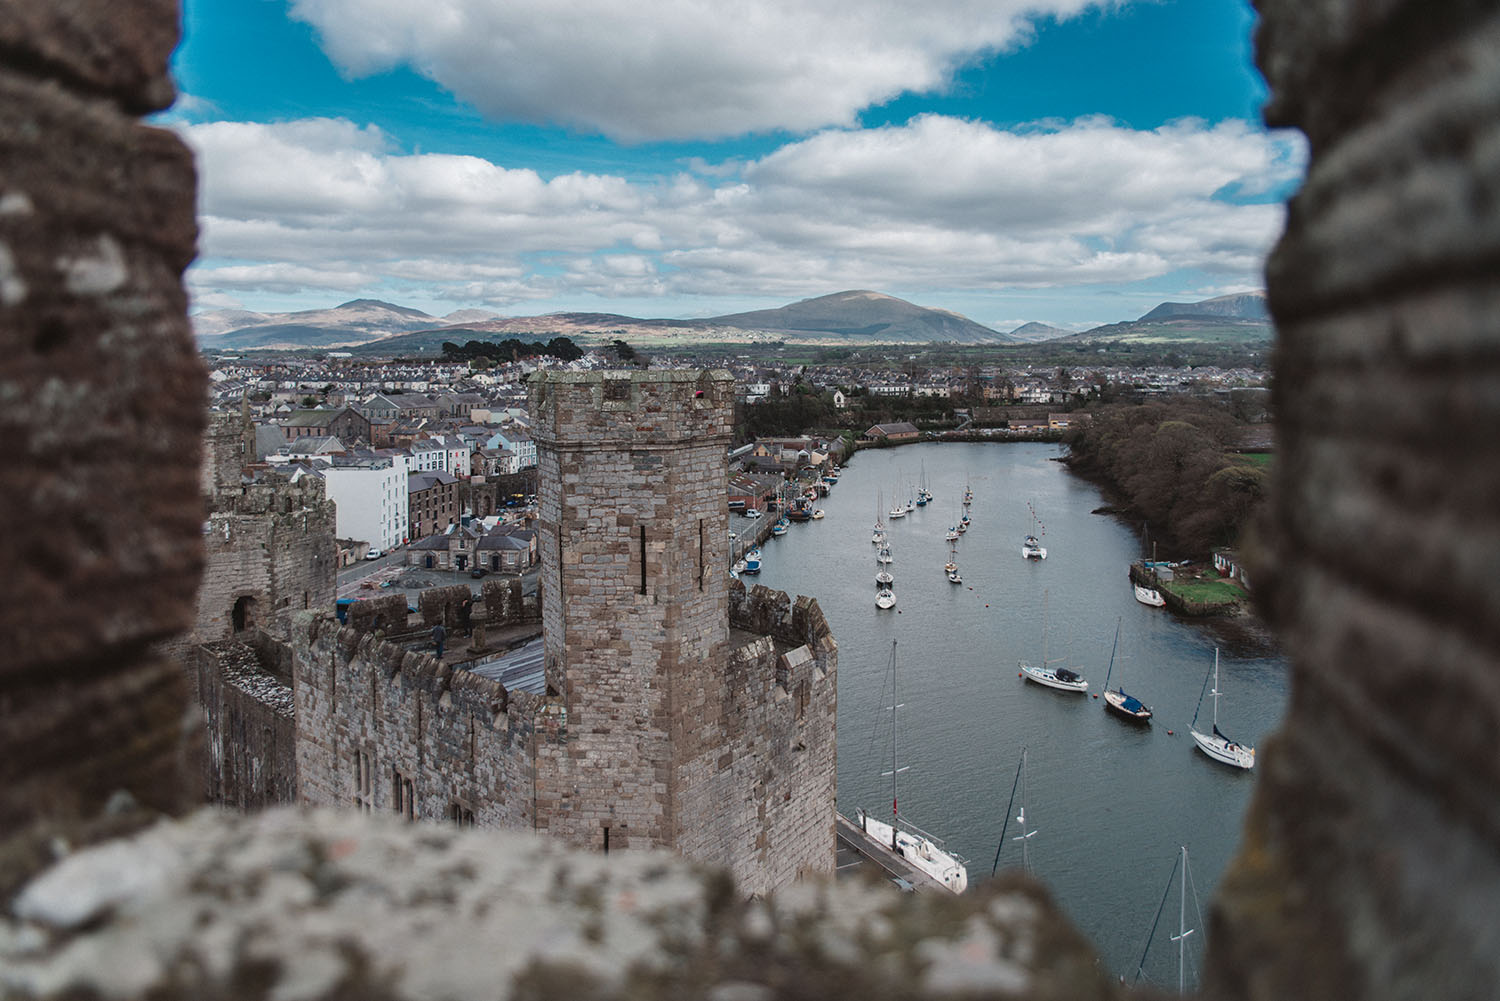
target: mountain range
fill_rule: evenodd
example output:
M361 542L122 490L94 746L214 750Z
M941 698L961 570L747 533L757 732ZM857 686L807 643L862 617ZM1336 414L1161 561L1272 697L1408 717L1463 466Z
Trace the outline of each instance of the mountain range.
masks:
M435 352L443 342L567 336L586 341L616 338L682 344L744 340L798 340L837 343L905 343L946 342L996 344L1058 340L1180 340L1211 331L1210 340L1222 339L1226 327L1235 338L1270 339L1264 292L1239 293L1193 303L1164 302L1138 319L1077 333L1033 321L1003 333L950 311L923 307L895 297L867 290L851 290L804 300L780 307L699 319L645 319L607 313L558 313L526 317L504 317L477 309L459 310L442 317L378 300L359 298L330 309L269 314L230 309L193 315L199 346L210 350L247 350L344 349L412 354Z

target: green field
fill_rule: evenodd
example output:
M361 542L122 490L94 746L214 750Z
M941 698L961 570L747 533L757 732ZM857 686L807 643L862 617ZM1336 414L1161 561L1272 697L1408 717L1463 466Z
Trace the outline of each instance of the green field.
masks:
M1252 465L1262 468L1269 468L1273 461L1274 453L1266 452L1247 452L1237 454L1234 458L1245 464Z

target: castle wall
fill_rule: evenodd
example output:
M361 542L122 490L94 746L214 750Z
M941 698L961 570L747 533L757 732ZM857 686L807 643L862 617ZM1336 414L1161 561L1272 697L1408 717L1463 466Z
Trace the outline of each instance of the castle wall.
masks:
M836 645L816 601L801 596L793 602L784 593L757 586L748 595L737 581L729 588L729 622L737 628L754 628L761 637L729 654L724 665L718 712L693 724L702 728L703 752L684 762L680 815L695 822L682 824L676 847L686 855L727 867L747 893L763 893L814 872L831 872L835 866L836 688Z
M296 801L296 731L290 680L279 678L263 664L255 649L243 642L221 641L197 647L195 668L201 708L204 714L204 793L207 801L250 810Z
M273 474L263 481L217 492L203 538L205 568L199 592L196 626L189 639L204 642L228 638L236 632L235 603L245 598L240 629L258 627L284 637L288 615L305 609L332 610L336 597L336 545L333 534L334 512L319 480L308 477L293 483Z
M488 827L533 827L531 764L532 720L539 699L524 693L508 693L501 685L478 676L439 665L433 658L340 626L334 619L298 616L294 629L298 796L301 803L399 812L415 818L450 821L455 805L462 821Z

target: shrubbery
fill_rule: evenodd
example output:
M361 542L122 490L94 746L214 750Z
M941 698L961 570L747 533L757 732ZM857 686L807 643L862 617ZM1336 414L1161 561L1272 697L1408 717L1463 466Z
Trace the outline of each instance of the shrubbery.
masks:
M1071 452L1069 462L1079 473L1103 480L1114 487L1137 515L1146 519L1156 531L1190 554L1203 554L1218 546L1234 545L1268 488L1266 469L1239 461L1228 451L1239 424L1223 410L1198 401L1184 400L1138 405L1115 405L1095 409L1091 425L1076 425L1064 435Z

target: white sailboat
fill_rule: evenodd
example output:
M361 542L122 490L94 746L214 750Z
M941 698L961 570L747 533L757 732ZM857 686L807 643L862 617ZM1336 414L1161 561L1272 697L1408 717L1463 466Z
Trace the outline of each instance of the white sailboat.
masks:
M1019 676L1028 681L1059 690L1077 693L1086 693L1089 683L1078 673L1067 668L1054 668L1050 666L1047 656L1047 597L1044 591L1044 617L1043 656L1040 665L1034 665L1023 661L1019 663Z
M1253 769L1255 761L1255 749L1235 742L1220 731L1217 722L1217 708L1220 695L1219 686L1219 652L1216 647L1214 665L1212 670L1213 686L1213 724L1210 734L1201 733L1196 728L1198 713L1201 709L1204 693L1200 693L1200 699L1190 728L1190 732L1198 748L1211 758L1222 763L1243 769ZM1206 676L1205 690L1209 681Z
M1165 601L1160 591L1154 587L1134 584L1134 595L1137 601L1151 607L1164 607ZM1152 559L1149 565L1153 572L1153 579L1155 579L1156 555L1156 547L1153 541L1152 546Z
M876 594L875 602L877 609L887 610L893 608L896 603L896 598L893 590L889 587L882 587Z
M882 503L882 499L879 493L877 493L877 500L875 521L871 540L873 545L883 545L886 541L886 529L881 517Z
M892 703L891 712L892 770L881 774L892 779L892 821L888 823L875 819L864 809L857 809L858 826L865 834L886 849L901 857L954 893L963 893L967 886L966 860L943 849L941 840L901 820L899 813L898 779L900 774L908 769L899 766L898 743L898 711L901 706L897 697L896 676L896 641L893 641L890 666Z
M1040 537L1045 531L1044 526L1040 526L1034 508L1028 502L1028 509L1031 515L1032 525L1031 531L1024 540L1021 551L1024 558L1030 559L1043 560L1047 559L1047 549L1041 545Z
M1133 586L1136 600L1143 604L1153 607L1165 607L1165 601L1159 590L1137 584Z

